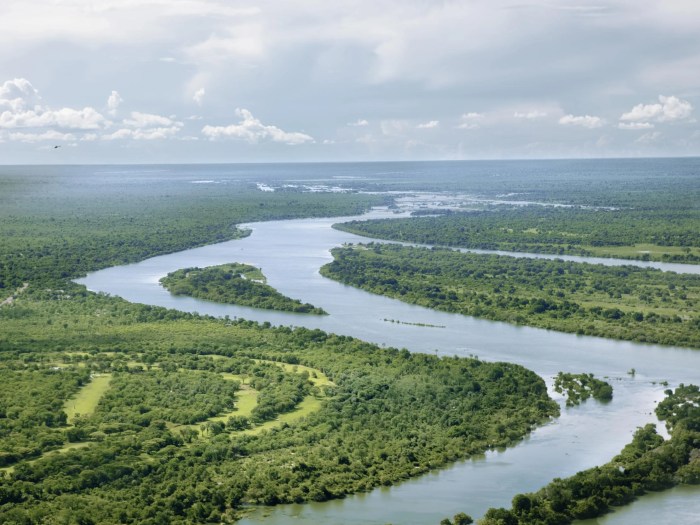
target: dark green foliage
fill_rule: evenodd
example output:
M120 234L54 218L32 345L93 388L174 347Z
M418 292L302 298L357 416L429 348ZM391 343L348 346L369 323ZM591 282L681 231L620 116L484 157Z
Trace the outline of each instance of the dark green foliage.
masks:
M70 168L39 167L16 170L7 167L0 169L0 299L26 282L56 284L66 278L74 278L99 269L141 260L152 256L237 238L248 234L236 227L238 223L265 220L356 214L384 201L384 197L373 195L318 193L264 193L256 190L254 184L233 179L224 184L192 184L191 180L199 177L196 173L183 177L174 172L163 180L144 177L136 170L133 178L105 167L77 167Z
M89 380L90 370L71 367L61 368L54 366L13 361L0 363L0 449L0 467L4 467L26 458L34 456L63 444L66 440L62 428L66 423L66 415L63 411L63 403Z
M599 401L608 401L612 399L613 395L613 389L611 385L604 381L594 378L593 374L575 374L559 372L555 379L554 386L555 391L566 396L567 400L565 405L570 406L577 405L591 397Z
M390 244L371 244L333 249L334 261L320 269L323 275L367 290L431 308L495 320L597 336L700 348L700 319L697 308L700 297L700 276L680 274L630 266L608 266L552 260L519 258L484 254L461 253L444 248L419 248Z
M654 195L649 195L651 208L631 209L613 209L567 208L535 206L513 207L502 206L484 211L448 212L436 217L428 217L355 221L334 225L337 229L375 238L464 248L538 253L609 256L637 259L695 263L700 262L700 211L695 206L681 207L675 202L653 202ZM643 250L605 250L605 248L631 247L637 244L687 248L658 256Z
M176 295L185 295L218 302L274 310L322 315L327 313L323 310L283 295L267 284L260 282L249 274L257 270L249 265L235 263L204 268L191 268L181 269L171 273L159 280L167 290Z
M114 374L109 389L102 398L92 419L105 423L109 422L147 426L153 421L159 420L182 424L192 424L233 409L238 383L223 379L220 374L206 371L194 371L170 372L157 370L145 371L136 370Z
M528 525L568 524L575 520L593 518L603 515L616 506L624 505L646 492L666 489L680 483L700 483L700 395L697 385L681 385L674 391L668 390L666 399L660 403L656 410L658 418L666 421L672 437L666 441L657 434L654 425L650 424L638 429L631 442L610 462L602 466L586 470L565 479L557 479L536 493L515 495L511 509L490 509L479 523L483 525L519 524Z

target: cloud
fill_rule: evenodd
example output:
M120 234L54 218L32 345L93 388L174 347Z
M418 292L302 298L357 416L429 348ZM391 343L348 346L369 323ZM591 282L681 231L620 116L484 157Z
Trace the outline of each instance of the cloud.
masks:
M235 24L225 35L212 34L205 40L189 47L184 50L185 56L193 63L198 65L203 63L220 64L233 60L254 62L263 58L267 48L267 41L261 24L254 22Z
M5 109L0 114L0 128L8 129L23 128L46 128L53 127L78 130L89 130L100 129L108 123L107 119L92 107L87 107L80 109L67 108L53 109L41 104L41 98L38 92L27 79L21 78L4 82L0 87L0 110ZM43 136L39 133L34 135Z
M130 119L124 119L123 123L127 126L135 128L158 127L156 126L165 127L181 127L182 123L177 122L170 118L154 114L138 112L135 111L130 114Z
M619 129L630 130L640 130L651 129L655 127L654 124L647 122L621 122L617 125Z
M161 140L171 138L175 136L180 131L180 127L176 126L170 127L160 127L144 129L134 129L122 128L112 133L102 135L101 139L106 141L127 139L140 140Z
M623 114L620 118L621 121L640 122L656 121L657 122L667 122L687 119L692 113L693 107L690 103L675 96L669 96L659 95L659 103L653 104L639 104L635 106L628 112Z
M41 99L37 91L28 80L21 78L17 78L4 82L0 87L0 108L5 107L14 112L18 112L28 108L32 108L40 103Z
M547 116L548 113L537 110L533 110L526 112L518 112L516 111L513 115L514 118L531 120L543 118Z
M353 122L349 122L347 125L351 127L364 127L369 125L369 122L365 119L359 119Z
M636 143L645 144L649 144L657 141L662 136L662 132L655 131L653 132L646 133L635 140Z
M36 106L34 110L6 111L0 114L0 128L30 128L53 127L72 129L92 130L102 128L107 122L104 116L91 107L86 107L82 109L64 108L53 110Z
M439 125L439 121L437 120L434 120L423 123L417 125L417 129L433 129L438 127Z
M208 125L203 127L202 134L212 140L224 138L231 138L244 140L252 144L268 140L273 142L284 143L290 145L296 145L315 141L312 137L304 133L298 132L287 132L273 125L265 125L259 119L255 118L249 110L240 108L236 108L236 115L242 119L237 124L233 124L226 126L214 126Z
M200 106L202 105L205 94L206 93L204 88L200 88L194 93L193 98L194 102L198 105Z
M585 128L592 129L599 128L605 125L605 121L601 117L587 115L581 116L575 116L571 114L563 116L559 120L559 124L566 125L580 126Z
M18 132L8 133L7 136L10 140L31 143L43 141L72 141L76 140L75 134L67 133L63 133L53 130L49 130L39 133L32 133Z
M480 123L484 120L484 114L480 113L472 112L463 114L460 118L460 122L456 128L463 129L476 129L480 127Z
M100 138L107 141L128 139L137 140L161 140L175 137L180 132L183 127L183 123L175 120L170 117L166 117L154 114L134 111L130 113L130 118L122 120L123 127L111 133L103 134Z
M119 107L123 101L122 97L120 96L118 92L113 90L108 98L107 104L108 108L108 113L113 116L115 116Z

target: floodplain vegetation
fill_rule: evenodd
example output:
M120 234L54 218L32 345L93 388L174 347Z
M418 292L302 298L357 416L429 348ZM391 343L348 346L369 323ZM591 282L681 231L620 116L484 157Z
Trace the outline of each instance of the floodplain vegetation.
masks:
M266 284L266 279L261 270L250 265L239 263L228 264L201 268L194 267L177 270L160 279L161 284L173 294L189 296L221 303L232 304L272 310L321 315L328 315L324 310L288 297L280 293L272 287Z
M564 525L580 519L596 518L624 505L649 492L667 489L680 484L700 484L700 392L697 385L681 385L674 390L666 390L666 397L656 408L657 417L665 422L671 438L666 440L657 433L655 425L649 424L638 429L630 443L611 461L601 466L582 471L568 478L555 480L535 493L519 494L513 498L511 509L491 508L479 521L479 525Z
M597 400L605 402L613 399L613 389L611 385L605 381L596 378L590 373L575 374L562 372L559 372L555 378L554 385L554 390L566 397L566 405L569 407L578 405L582 402L592 397Z
M371 243L367 245L353 245L332 249L334 261L321 268L322 275L365 290L435 309L501 321L587 335L696 348L700 348L700 317L697 312L700 299L700 276L675 273L631 266L609 266L554 260L520 258L487 254L462 253L445 248L425 248L386 244Z
M665 161L521 163L516 171L507 163L435 163L429 171L420 163L400 164L400 175L352 178L351 184L363 193L260 192L256 188L257 177L328 177L327 170L281 166L216 168L222 180L201 181L203 168L170 171L167 166L122 171L113 167L3 167L0 181L0 523L206 523L235 521L248 506L324 500L391 484L488 449L515 443L535 426L558 414L558 407L547 395L544 382L531 372L511 364L413 354L315 330L281 328L241 320L217 319L126 302L118 298L91 293L69 281L90 271L247 235L237 224L261 220L352 215L391 201L375 192L390 190L468 191L496 199L528 199L577 206L639 210L688 209L697 204L696 161L675 159L671 176L657 177ZM673 239L635 237L633 241L671 249L688 263L696 254L697 242L687 235L686 213L665 217L656 213ZM559 519L589 497L574 484L563 491L547 490L540 505L529 495L533 520L538 508L551 509ZM673 420L673 461L696 457L685 441L674 441L689 424ZM522 511L498 509L506 523L527 523ZM697 480L695 466L679 467L672 481ZM667 456L636 453L642 466ZM687 399L666 415L668 421L690 406ZM519 233L532 230L552 232L554 227L523 225ZM623 243L614 249L638 251L648 249ZM640 490L642 477L631 479L630 492ZM652 292L647 300L664 302L665 294ZM461 512L453 520L461 525L472 520ZM627 491L615 488L621 496L609 504L627 501ZM593 498L580 514L590 507L605 508ZM354 168L334 167L340 173L355 174ZM588 250L592 242L583 236L579 245ZM694 301L693 292L672 300ZM563 234L575 229L557 224ZM560 498L550 504L548 493Z
M365 221L354 221L333 225L337 229L368 237L414 243L474 249L647 260L687 263L700 263L700 211L696 207L649 210L571 208L535 205L516 207L501 205L482 210L463 212L448 211L412 218L381 219Z
M10 306L0 309L3 330L0 336L0 439L4 472L0 480L0 515L5 523L43 523L50 517L84 523L161 523L235 521L246 505L326 500L396 482L486 450L515 443L537 425L558 414L558 405L549 399L543 379L518 365L484 362L469 358L444 358L379 347L351 338L302 328L275 327L242 320L218 319L130 303L68 284L62 291L30 288ZM92 381L109 376L106 387L88 391Z
M121 172L94 166L74 167L70 171L63 167L2 168L0 178L0 300L13 294L22 284L79 277L88 272L198 246L239 238L250 233L236 225L246 222L358 214L386 201L381 195L316 193L262 193L249 184L235 181L219 184L191 184L196 175L169 178L165 183L137 171L134 177L125 177Z

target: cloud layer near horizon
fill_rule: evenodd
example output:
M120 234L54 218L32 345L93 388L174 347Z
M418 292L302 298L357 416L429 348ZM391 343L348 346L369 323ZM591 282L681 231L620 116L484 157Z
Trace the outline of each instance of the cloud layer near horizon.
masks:
M198 0L87 1L6 0L0 8L0 113L0 150L8 162L124 160L129 161L342 160L354 159L477 158L700 154L700 132L694 113L700 99L700 4L692 1L608 0L593 5L554 2L545 5L492 1L433 3L393 0L257 2ZM76 146L62 151L60 160L37 153L43 143L60 142Z

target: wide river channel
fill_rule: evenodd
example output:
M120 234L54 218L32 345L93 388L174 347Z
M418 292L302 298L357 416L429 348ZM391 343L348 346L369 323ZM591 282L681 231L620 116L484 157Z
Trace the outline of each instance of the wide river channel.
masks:
M508 506L514 494L536 490L556 477L565 477L584 469L607 462L627 444L636 428L657 421L652 411L666 389L682 383L700 383L700 351L608 340L499 323L430 310L352 288L319 276L319 268L332 260L329 250L344 243L368 242L364 238L332 229L331 224L359 217L262 222L244 226L253 232L246 238L188 250L96 272L78 281L90 290L120 296L129 301L218 316L240 317L280 325L303 326L356 337L377 344L442 355L477 356L483 360L515 362L545 377L553 398L563 400L550 389L556 372L592 372L599 378L607 377L614 387L614 399L605 405L591 400L575 408L563 408L561 417L538 429L515 447L470 459L404 483L335 501L261 509L239 523L246 525L318 524L335 525L385 524L436 525L441 519L463 511L477 518L490 507ZM159 285L158 280L169 272L186 267L202 267L240 261L262 268L270 285L286 295L325 309L331 315L325 316L280 313L173 296ZM580 523L613 525L646 523L687 525L700 523L700 487L682 487L649 496L602 518ZM636 264L700 274L700 266L622 261L573 257L569 259L616 264ZM361 218L391 216L386 210L376 210Z

